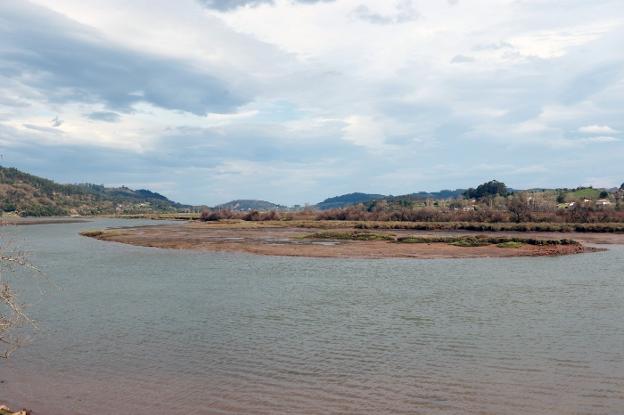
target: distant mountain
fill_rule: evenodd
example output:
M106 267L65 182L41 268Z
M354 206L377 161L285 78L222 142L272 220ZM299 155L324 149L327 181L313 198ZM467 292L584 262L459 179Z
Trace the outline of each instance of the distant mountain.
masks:
M251 211L255 210L260 211L283 210L288 208L284 206L261 200L245 199L235 200L222 204L218 205L213 208L218 209L227 209L237 211Z
M161 194L144 189L134 190L124 186L114 188L91 184L59 184L53 181L26 173L14 168L0 167L0 212L14 212L22 216L39 216L70 215L74 214L83 215L126 213L147 213L152 212L175 211L191 207L171 201Z
M446 199L452 199L460 197L465 191L465 189L457 189L455 190L443 190L436 192L420 192L396 196L376 194L358 193L351 193L326 199L322 202L318 203L315 207L322 210L345 207L361 203L368 204L377 200L384 200L392 204L404 202L412 202L423 201L427 199L439 200Z
M385 195L377 194L370 194L364 193L356 192L329 198L317 204L316 208L323 210L346 207L347 206L368 202L373 200L382 199L386 197Z
M403 195L395 196L390 196L385 199L392 201L409 200L413 201L431 199L437 200L448 199L453 199L463 195L466 189L458 189L454 190L443 190L436 192L426 192L422 191L420 192Z

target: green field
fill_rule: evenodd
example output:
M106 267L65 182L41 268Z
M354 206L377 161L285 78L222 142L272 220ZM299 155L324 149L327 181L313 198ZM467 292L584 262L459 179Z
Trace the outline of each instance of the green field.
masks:
M566 199L571 201L584 198L594 200L598 199L601 191L597 189L589 188L586 188L566 193Z

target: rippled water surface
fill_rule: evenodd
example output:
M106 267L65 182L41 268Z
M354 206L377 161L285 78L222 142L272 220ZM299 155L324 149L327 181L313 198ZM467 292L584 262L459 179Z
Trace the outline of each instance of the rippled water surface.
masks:
M0 364L0 400L33 408L36 414L54 415L111 413L115 411L142 414L624 414L624 246L613 246L606 252L554 258L419 260L347 260L291 258L149 249L99 241L78 236L79 230L138 222L102 221L96 223L21 226L2 230L31 252L31 258L47 272L47 280L25 291L39 327L31 345Z

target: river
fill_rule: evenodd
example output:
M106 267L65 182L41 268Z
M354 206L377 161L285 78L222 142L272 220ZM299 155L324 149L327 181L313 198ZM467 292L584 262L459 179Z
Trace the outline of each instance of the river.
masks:
M493 259L404 260L316 259L168 250L123 245L78 236L81 230L110 226L146 224L155 222L99 219L90 223L11 226L3 229L3 238L28 250L30 258L45 272L45 277L25 277L16 283L21 294L30 304L29 313L38 323L29 345L0 363L0 400L35 410L35 414L51 415L119 413L152 414L624 414L624 245L608 245L608 251L573 256Z

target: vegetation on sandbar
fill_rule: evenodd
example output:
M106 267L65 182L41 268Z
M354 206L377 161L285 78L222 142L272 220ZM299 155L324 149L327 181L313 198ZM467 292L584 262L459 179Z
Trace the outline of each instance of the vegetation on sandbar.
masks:
M502 248L518 247L524 244L540 246L559 245L579 245L579 242L571 239L548 239L526 238L502 237L495 237L487 235L463 235L461 236L408 236L396 238L398 243L447 243L455 246L470 247L474 247L492 245L496 245Z
M395 241L396 239L395 235L389 234L380 234L367 232L355 231L347 231L343 232L333 231L329 231L327 232L319 232L312 234L304 236L305 239L320 239L343 240L372 241L378 240Z
M318 232L302 237L306 239L345 240L358 241L390 241L398 243L443 243L455 246L464 247L477 247L491 245L496 245L501 248L517 248L525 244L537 246L572 245L579 245L577 241L570 239L548 239L526 238L504 237L495 237L487 235L438 236L428 236L414 235L398 237L392 234L385 234L355 231L327 231L323 232Z

